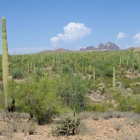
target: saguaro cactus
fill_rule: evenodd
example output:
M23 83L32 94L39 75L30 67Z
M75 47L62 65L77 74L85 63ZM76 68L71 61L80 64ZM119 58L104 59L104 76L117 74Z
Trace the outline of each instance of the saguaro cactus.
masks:
M95 87L96 81L96 76L95 71L95 67L93 67L93 78L94 82L92 83L94 83L94 87Z
M3 76L3 85L4 89L5 103L5 108L7 109L8 108L7 93L7 87L9 72L9 68L8 53L8 46L7 41L6 26L6 21L4 17L2 17L2 62Z
M113 89L115 89L115 79L116 81L115 76L115 66L113 66Z

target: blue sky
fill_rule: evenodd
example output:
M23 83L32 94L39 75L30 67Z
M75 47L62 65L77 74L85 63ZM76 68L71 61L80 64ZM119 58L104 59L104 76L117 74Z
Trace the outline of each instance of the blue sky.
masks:
M0 0L0 17L6 17L6 22L8 43L9 53L31 53L38 52L44 50L51 49L64 48L74 50L92 45L95 47L98 47L99 43L106 43L110 41L117 44L121 49L124 49L132 46L136 47L140 46L140 12L139 8L140 4L140 0ZM1 45L1 39L0 42ZM0 51L1 54L1 48Z

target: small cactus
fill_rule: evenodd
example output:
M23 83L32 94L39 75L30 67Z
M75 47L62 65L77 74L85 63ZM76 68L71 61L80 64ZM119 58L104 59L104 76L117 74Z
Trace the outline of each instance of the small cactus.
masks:
M80 123L80 119L75 117L70 118L72 117L68 117L60 121L60 125L57 126L56 130L53 131L53 135L59 136L62 135L68 135L66 136L72 135L76 135L77 133L77 129Z
M103 83L99 83L97 86L99 91L101 91L102 95L103 94L106 88L104 84Z

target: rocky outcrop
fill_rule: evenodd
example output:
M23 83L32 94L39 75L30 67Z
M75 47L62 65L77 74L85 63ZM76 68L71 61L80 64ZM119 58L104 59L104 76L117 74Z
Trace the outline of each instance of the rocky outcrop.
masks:
M105 49L105 45L102 43L100 43L98 47L99 50Z
M98 49L101 50L120 50L120 48L115 44L111 42L106 43L105 45L102 43L99 44Z
M89 46L85 48L80 48L80 51L89 51L96 50L98 49L93 46Z

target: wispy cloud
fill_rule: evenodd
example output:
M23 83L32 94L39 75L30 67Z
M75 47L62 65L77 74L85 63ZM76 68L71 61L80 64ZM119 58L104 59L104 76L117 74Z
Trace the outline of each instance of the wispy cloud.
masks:
M138 33L133 37L134 43L138 44L139 42L140 44L140 33Z
M122 39L127 37L123 32L119 32L119 34L117 36L117 40Z
M92 29L88 28L82 23L80 23L70 22L69 24L64 27L63 26L64 34L59 33L59 34L56 35L58 36L53 37L50 39L52 47L53 46L57 46L59 41L73 41L79 39L80 39L85 36L91 33L92 31Z

